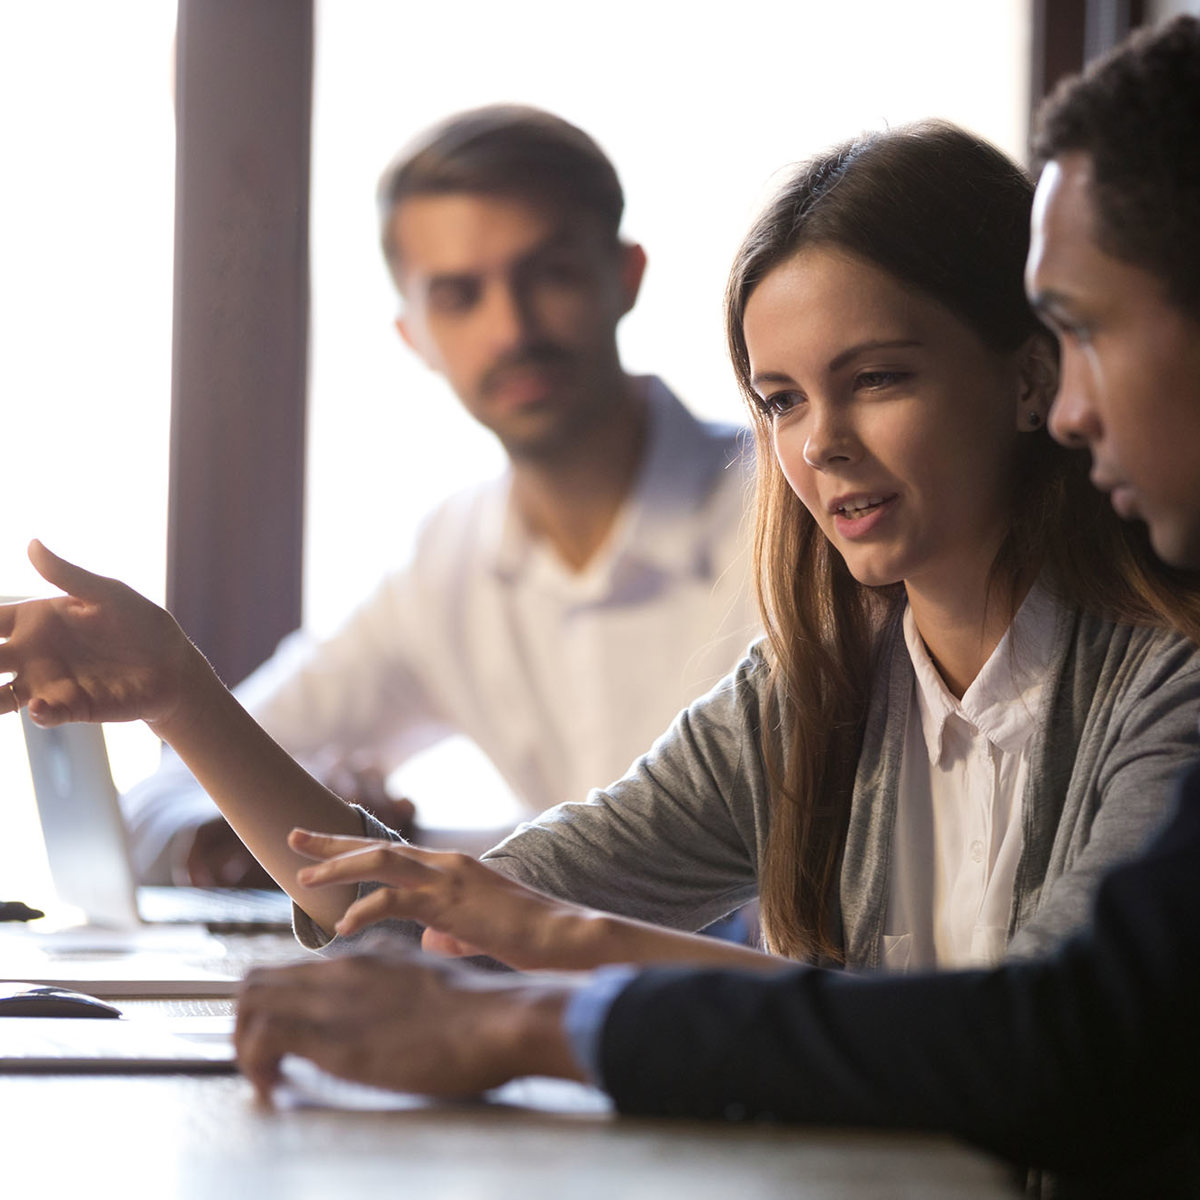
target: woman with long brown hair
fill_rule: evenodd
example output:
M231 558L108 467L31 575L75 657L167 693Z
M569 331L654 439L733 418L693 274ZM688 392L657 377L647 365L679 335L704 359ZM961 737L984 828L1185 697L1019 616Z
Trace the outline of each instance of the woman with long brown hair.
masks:
M730 348L758 438L757 568L767 637L728 680L691 706L621 781L524 826L480 862L404 846L300 772L240 712L167 616L119 586L34 549L42 573L75 597L0 610L0 670L15 671L13 694L42 723L146 717L197 774L253 851L298 902L300 934L315 943L394 917L425 924L425 945L451 954L479 949L517 967L587 967L610 961L738 961L771 967L780 959L686 934L760 895L766 948L774 955L897 968L978 963L1051 945L1082 923L1103 868L1136 849L1159 818L1169 778L1195 753L1200 712L1200 596L1193 582L1156 565L1141 536L1124 529L1088 485L1086 455L1057 447L1044 430L1057 379L1053 340L1039 328L1021 290L1032 187L1024 172L976 136L933 122L868 136L820 157L796 172L753 226L734 264L727 299ZM285 832L298 823L336 836Z

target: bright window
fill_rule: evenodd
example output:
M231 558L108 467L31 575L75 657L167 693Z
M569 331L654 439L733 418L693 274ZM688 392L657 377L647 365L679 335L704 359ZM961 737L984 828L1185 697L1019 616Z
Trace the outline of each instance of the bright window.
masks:
M502 99L540 104L578 122L608 150L629 197L625 232L647 246L651 264L642 297L622 329L627 366L661 374L703 415L736 416L738 409L722 347L720 300L728 259L754 207L780 166L861 128L937 114L967 124L1018 156L1025 144L1029 20L1027 0L868 0L842 5L752 0L722 8L612 0L589 13L555 0L415 5L386 0L318 2L312 215L313 325L305 606L309 626L327 632L402 551L418 519L440 495L501 465L498 449L458 411L454 398L403 349L390 324L396 305L376 247L373 189L379 170L409 135L452 110ZM164 581L171 326L174 155L171 72L174 7L166 0L0 0L0 104L7 115L0 132L6 186L0 223L0 394L4 395L5 501L0 510L0 595L26 594L41 587L22 555L32 535L161 601ZM0 847L0 890L18 896L45 868L28 848L39 844L17 721L0 719L0 795L8 831ZM152 767L157 744L139 725L109 731L118 783L125 785ZM466 766L447 792L463 795L488 773L455 747L450 758ZM418 800L437 793L445 758L411 774Z
M164 592L168 423L170 396L174 151L171 75L174 6L164 0L0 0L0 147L5 181L0 210L0 392L3 397L4 501L0 506L0 595L24 595L45 588L25 559L24 546L35 535L67 557L121 578L161 603ZM39 889L45 862L31 848L40 846L18 721L0 717L0 801L6 829L0 844L0 898L34 896ZM157 741L141 725L114 728L109 738L119 782L132 782L157 762Z

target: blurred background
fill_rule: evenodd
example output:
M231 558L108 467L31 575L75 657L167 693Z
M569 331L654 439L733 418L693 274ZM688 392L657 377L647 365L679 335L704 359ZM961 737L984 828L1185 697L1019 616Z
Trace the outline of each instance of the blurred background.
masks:
M22 551L31 537L170 606L232 684L299 621L324 634L405 550L419 517L450 490L501 467L499 449L459 411L455 397L402 347L392 325L397 303L378 252L373 192L380 169L413 133L452 110L499 100L528 102L554 110L590 132L614 160L627 192L626 236L646 246L650 265L640 302L621 328L626 366L660 374L698 414L738 419L738 401L723 351L720 305L726 266L746 224L780 168L856 131L937 115L971 127L1023 161L1032 107L1051 82L1137 25L1198 4L1089 0L750 1L708 9L668 0L566 6L557 0L415 5L393 0L0 0L0 340L0 387L6 500L0 507L0 596L44 592ZM44 874L18 722L0 718L0 892L18 896ZM445 820L468 822L497 783L470 749L454 744L409 767L406 786ZM108 729L117 780L123 788L153 768L159 747L143 728ZM191 364L232 343L270 385L240 393ZM252 210L260 169L294 180L283 208ZM279 269L255 266L254 250L287 229L295 247ZM224 162L250 208L224 211L213 197Z

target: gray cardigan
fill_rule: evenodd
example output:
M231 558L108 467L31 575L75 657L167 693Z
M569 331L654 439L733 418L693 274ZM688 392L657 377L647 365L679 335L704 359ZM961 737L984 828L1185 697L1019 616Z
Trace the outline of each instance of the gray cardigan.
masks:
M1010 953L1033 956L1085 922L1098 878L1110 864L1133 853L1161 820L1169 795L1169 782L1200 748L1200 651L1178 635L1110 623L1064 608L1058 615L1049 687L1045 690L1023 801L1024 844L1016 875L1009 925ZM768 786L757 734L767 686L765 662L757 646L729 678L682 713L671 728L622 780L582 802L561 805L517 831L484 857L488 864L537 888L584 904L682 929L699 929L756 895L756 867L769 824ZM853 793L840 885L845 955L849 966L877 967L887 905L900 767L909 707L914 699L914 674L898 617L882 632L876 669L885 676L873 693Z
M1176 634L1120 625L1064 609L1058 615L1051 666L1023 798L1024 845L1016 876L1009 926L1012 954L1034 955L1086 921L1094 888L1107 866L1137 850L1164 813L1171 778L1200 751L1200 650ZM757 734L768 686L766 664L757 645L733 674L687 709L621 780L579 802L561 804L515 832L483 857L489 865L536 888L593 907L685 930L698 930L756 896L756 868L769 825L768 785ZM853 967L877 967L887 903L901 756L915 681L898 614L881 633L875 667L884 677L873 691L853 793L839 888L846 962ZM325 939L298 911L297 932L306 945L319 946ZM369 835L396 836L368 817Z

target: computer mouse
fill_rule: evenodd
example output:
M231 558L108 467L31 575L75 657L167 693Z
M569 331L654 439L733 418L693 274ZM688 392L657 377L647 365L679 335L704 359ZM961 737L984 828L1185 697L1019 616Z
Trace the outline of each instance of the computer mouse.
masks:
M119 1018L122 1014L119 1008L94 996L60 987L13 981L0 981L0 1016Z

